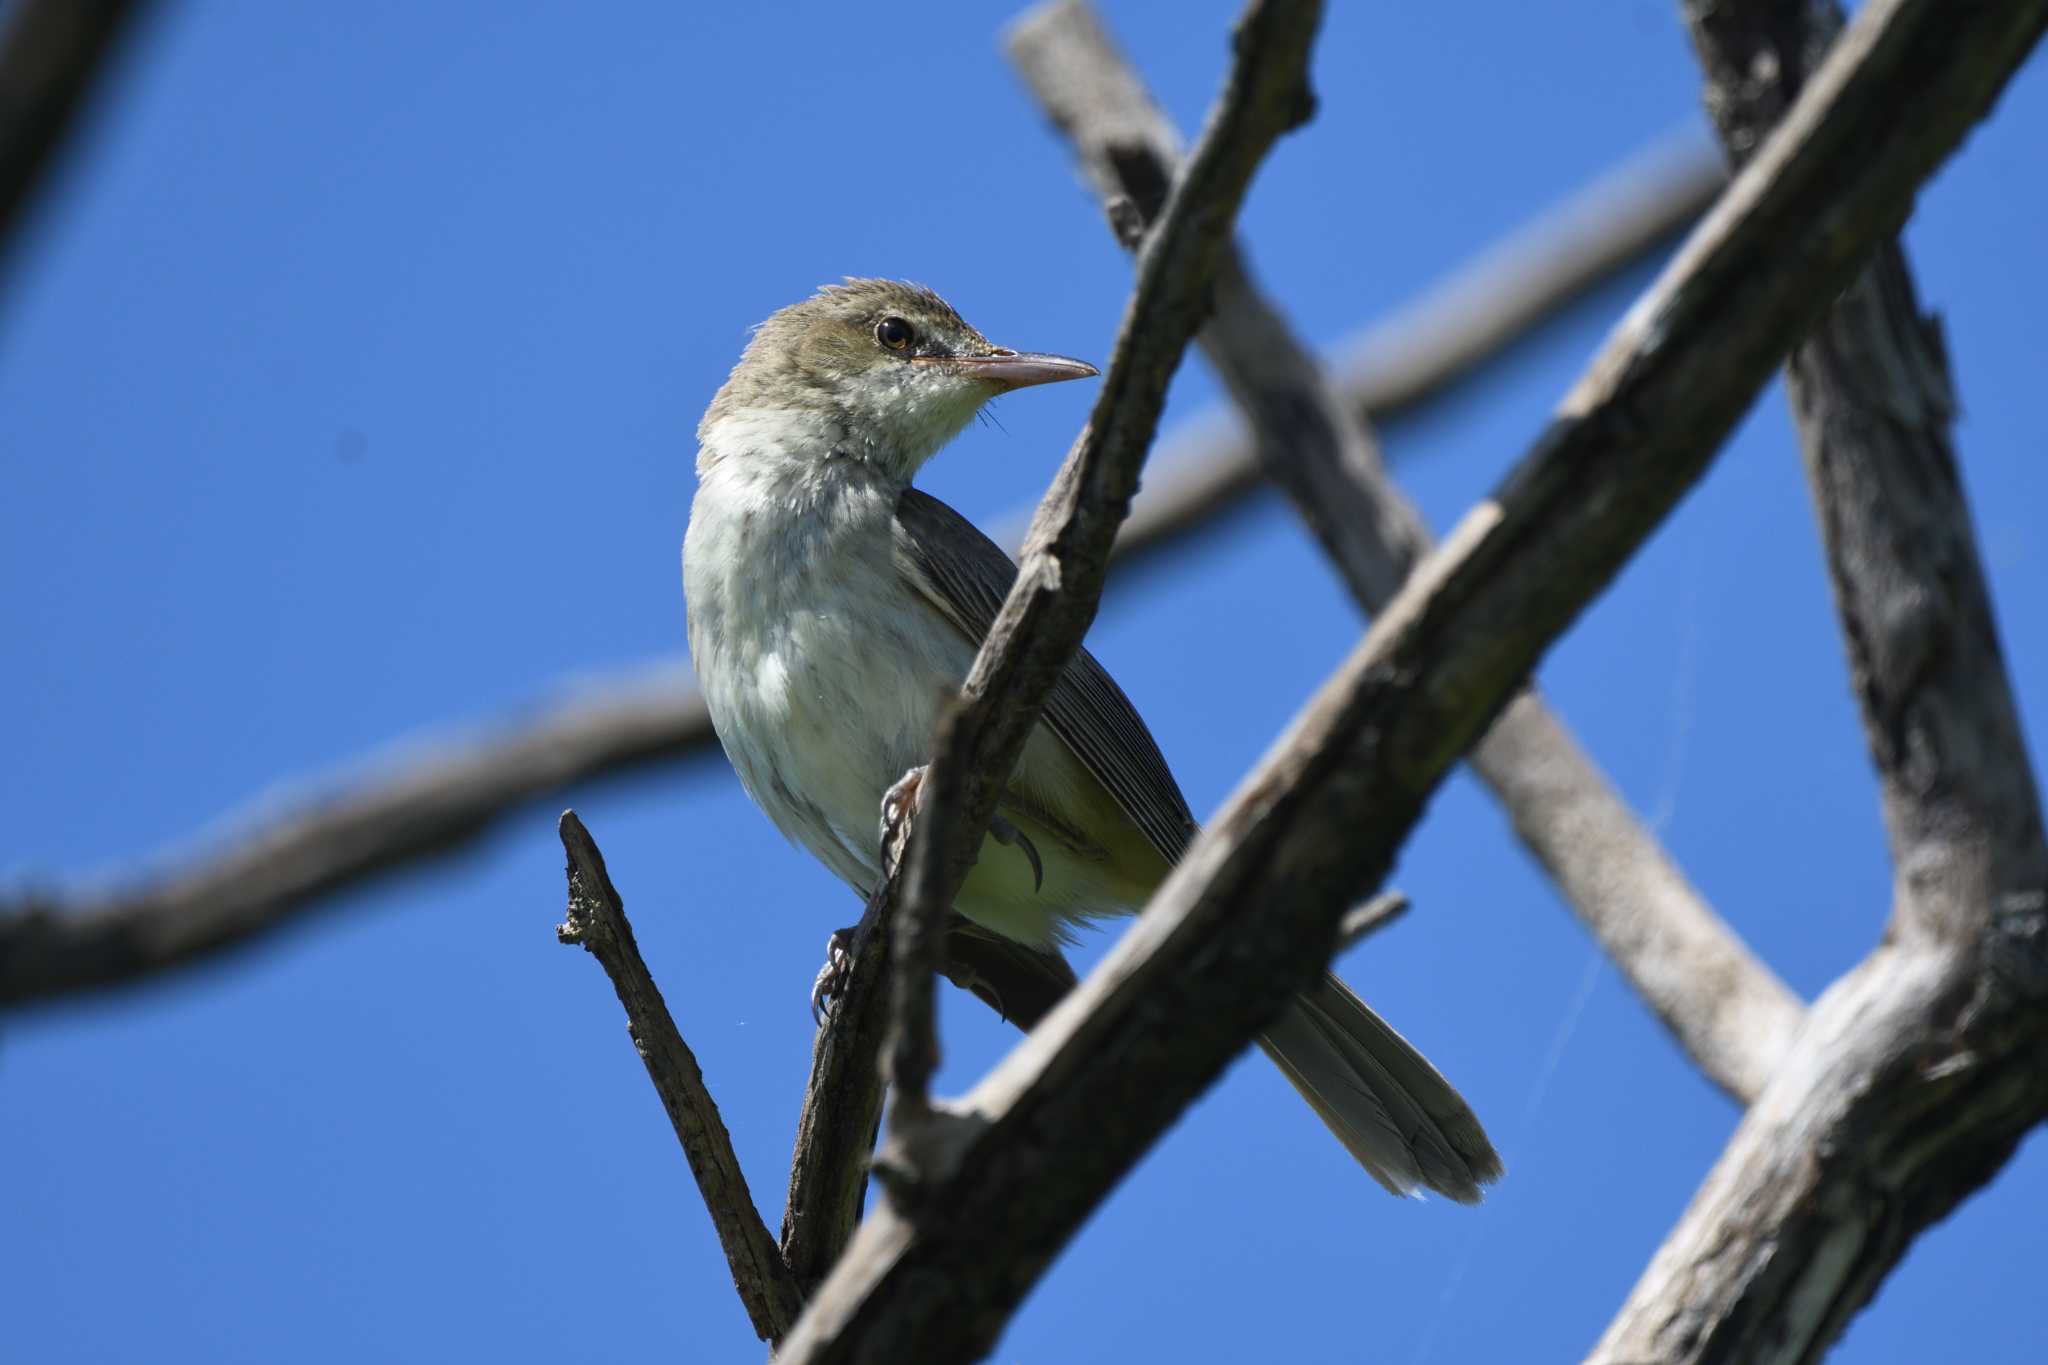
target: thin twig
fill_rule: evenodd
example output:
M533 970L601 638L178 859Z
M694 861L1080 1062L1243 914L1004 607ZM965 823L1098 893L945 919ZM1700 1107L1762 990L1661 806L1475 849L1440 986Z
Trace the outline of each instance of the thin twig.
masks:
M716 752L707 713L680 663L637 668L517 722L420 746L417 753L305 786L306 795L263 802L229 824L237 833L171 860L171 871L126 872L109 885L32 889L0 899L0 1004L45 1001L134 984L257 943L368 881L459 852L521 807L598 778L638 772ZM1672 143L1613 172L1498 245L1390 323L1370 330L1345 400L1388 416L1406 410L1661 243L1699 212L1721 182L1713 154L1689 143ZM1152 462L1156 468L1118 537L1119 557L1139 555L1178 543L1240 502L1258 483L1257 462L1234 423L1200 420ZM1477 312L1466 303L1485 285L1503 298L1499 315ZM1407 357L1428 354L1440 368L1414 372ZM1004 995L1005 1012L1020 1018L1022 991Z
M1903 218L1919 185L1982 116L2048 18L2048 0L2020 12L1934 0L1877 0L1771 141L1608 341L1531 454L1411 578L1352 655L1205 831L1108 958L960 1105L977 1124L913 1221L884 1204L867 1221L784 1345L784 1365L829 1361L956 1361L978 1356L1046 1264L1132 1163L1324 961L1346 905L1383 876L1430 794L1575 614L1607 583L1703 471L1788 346ZM1747 1121L1791 1083L1781 1071ZM1841 1023L1825 1000L1814 1015Z
M777 1342L786 1334L802 1307L802 1292L757 1211L724 1124L694 1056L680 1034L638 950L629 921L596 844L572 810L561 815L559 833L567 855L568 911L557 935L562 942L585 947L603 966L627 1015L629 1033L674 1128L726 1256L736 1290L760 1339Z
M1549 871L1570 906L1703 1071L1743 1103L1760 1091L1795 1034L1803 1008L1797 998L1710 908L1533 690L1507 709L1471 755L1474 768L1503 807L1528 850ZM1418 511L1389 479L1369 427L1347 410L1311 353L1253 281L1238 249L1222 266L1216 314L1201 333L1201 345L1244 412L1266 471L1288 495L1367 613L1382 608L1432 542ZM1153 210L1150 186L1170 184L1180 156L1177 136L1086 0L1055 0L1022 16L1007 36L1011 59L1075 149L1087 176L1104 199L1123 198L1141 220Z
M1813 1361L1825 1353L1922 1230L1991 1177L2022 1134L2048 1114L2048 934L2048 845L1953 451L1951 375L1937 326L1922 314L1901 245L1887 241L1789 361L1788 383L1895 859L1892 926L1875 953L1828 992L1777 1083L1744 1124L1603 1338L1594 1359ZM1733 158L1746 158L1792 100L1841 27L1832 4L1721 0L1685 8L1708 79L1707 102Z
M1338 925L1338 953L1346 952L1405 916L1411 907L1410 899L1402 892L1391 890L1374 896L1371 900L1347 913Z

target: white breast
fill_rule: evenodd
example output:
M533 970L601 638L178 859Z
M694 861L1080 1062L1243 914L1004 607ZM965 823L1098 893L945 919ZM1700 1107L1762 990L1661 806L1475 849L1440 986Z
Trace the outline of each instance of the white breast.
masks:
M910 611L892 561L891 522L899 487L857 459L820 459L834 435L813 418L742 412L706 433L708 449L732 452L703 462L683 554L692 656L715 728L743 785L779 828L859 890L872 886L878 865L878 795L926 755L939 698L962 679L972 659L966 643L935 617Z

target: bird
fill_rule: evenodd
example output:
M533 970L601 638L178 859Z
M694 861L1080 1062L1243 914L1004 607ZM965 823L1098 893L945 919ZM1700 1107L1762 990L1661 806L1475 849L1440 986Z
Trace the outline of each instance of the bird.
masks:
M885 793L926 760L943 698L957 693L1018 571L1008 556L964 516L912 484L920 469L1001 393L1098 375L1085 361L995 346L930 288L892 280L848 277L774 313L758 326L698 426L697 480L682 551L689 651L712 724L743 787L780 830L865 898L883 876L883 834L876 819ZM1186 800L1137 709L1085 648L1066 666L999 802L998 818L953 907L977 933L1005 944L1057 987L1075 980L1060 950L1082 924L1140 910L1198 833ZM1430 1062L1332 973L1291 1001L1258 1042L1366 1172L1393 1193L1475 1202L1504 1169L1473 1110Z

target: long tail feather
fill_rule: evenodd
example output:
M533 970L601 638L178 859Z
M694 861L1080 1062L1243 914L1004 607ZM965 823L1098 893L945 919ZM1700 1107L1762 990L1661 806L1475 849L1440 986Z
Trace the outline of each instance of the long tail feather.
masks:
M1432 1065L1333 975L1298 998L1261 1039L1261 1046L1367 1172L1390 1191L1408 1197L1427 1187L1465 1204L1479 1202L1482 1186L1501 1178L1503 1166L1468 1104Z

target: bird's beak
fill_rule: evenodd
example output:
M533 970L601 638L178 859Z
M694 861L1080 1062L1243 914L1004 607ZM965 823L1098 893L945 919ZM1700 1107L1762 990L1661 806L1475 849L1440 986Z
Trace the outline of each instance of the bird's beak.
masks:
M998 350L986 355L958 355L947 358L946 363L963 373L996 385L1001 391L1096 376L1099 372L1096 367L1083 361L1059 355Z

